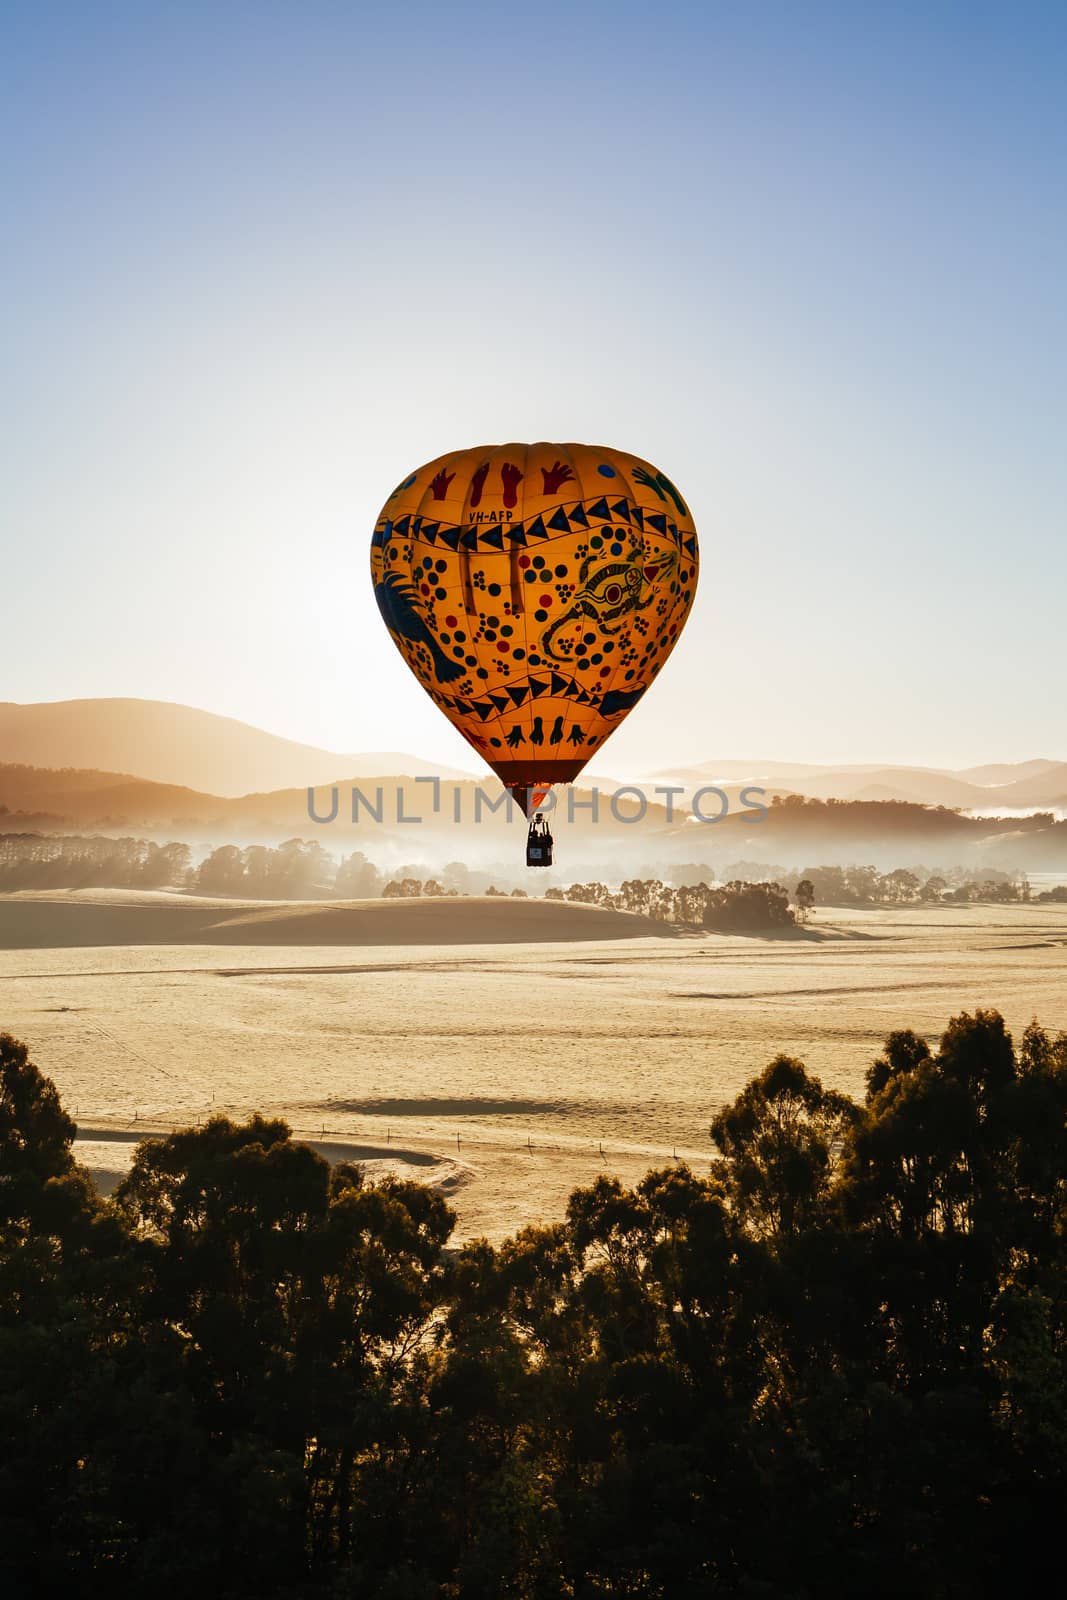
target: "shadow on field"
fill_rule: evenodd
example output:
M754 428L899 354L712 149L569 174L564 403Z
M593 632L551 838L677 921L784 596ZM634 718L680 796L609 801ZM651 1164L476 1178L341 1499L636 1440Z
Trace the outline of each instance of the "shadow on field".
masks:
M334 1100L307 1105L306 1110L382 1115L404 1117L502 1115L546 1115L560 1113L568 1108L561 1102L544 1100L470 1097L458 1098L416 1097L412 1098L367 1098L356 1100Z
M729 929L707 928L700 930L704 938L742 938L764 942L805 943L817 944L835 942L878 942L886 936L863 931L832 926L819 929L803 927L764 929Z

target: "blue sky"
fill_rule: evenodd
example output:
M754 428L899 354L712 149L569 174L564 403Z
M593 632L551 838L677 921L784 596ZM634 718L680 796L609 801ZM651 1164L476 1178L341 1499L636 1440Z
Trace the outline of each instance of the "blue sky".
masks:
M478 5L232 4L0 5L0 152L5 200L0 307L0 494L5 632L0 699L134 694L188 702L336 749L406 748L447 762L468 752L405 672L370 597L366 546L379 505L409 469L455 446L527 438L600 441L653 459L684 489L702 534L702 587L685 637L653 692L604 752L606 770L628 772L718 756L952 764L1067 754L1062 726L1067 314L1067 6L1031 4Z

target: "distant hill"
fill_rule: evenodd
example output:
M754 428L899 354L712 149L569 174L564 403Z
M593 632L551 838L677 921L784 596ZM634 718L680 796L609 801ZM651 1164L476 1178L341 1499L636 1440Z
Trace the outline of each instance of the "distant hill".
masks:
M1023 778L1017 781L998 785L987 791L991 797L986 805L1002 805L1016 807L1055 805L1067 804L1067 763L1049 763L1044 772Z
M316 813L328 815L334 786L338 794L338 817L320 826L309 818L307 785L229 797L98 771L90 773L0 764L0 835L10 832L53 832L92 831L111 835L144 833L177 841L276 842L295 835L318 838L326 847L350 849L364 839L368 848L401 838L414 845L431 835L474 844L488 834L524 839L525 824L517 808L509 822L502 802L497 812L475 797L475 791L504 802L498 782L488 774L483 781L464 777L442 780L440 810L433 812L433 788L401 773L335 775L332 783L315 786ZM646 815L648 829L665 831L670 821L663 806L648 805ZM581 832L591 828L588 804L576 810L575 827ZM639 803L632 797L619 805L620 814L633 814ZM631 837L631 826L618 822L613 835ZM362 797L353 819L352 787L357 786ZM380 806L381 821L373 820L371 810ZM417 835L411 826L416 819L422 820ZM614 831L608 823L603 830L606 839ZM610 805L606 796L601 810L607 815ZM458 796L460 820L453 815Z
M525 824L517 809L509 820L504 805L492 812L475 795L503 797L493 780L448 782L435 813L432 787L395 774L355 779L364 797L353 817L351 778L337 781L337 816L330 822L331 785L317 785L314 799L321 825L308 817L306 785L231 798L99 771L88 773L0 765L0 834L54 833L183 841L198 849L223 844L278 844L290 838L314 839L335 855L358 848L376 862L482 863L521 858ZM716 823L714 806L701 824L677 803L671 816L662 804L649 803L641 820L635 817L640 801L633 793L613 814L610 794L600 793L599 821L592 820L589 790L577 790L573 821L561 795L556 827L558 865L589 875L612 873L624 862L636 876L656 876L675 864L710 861L720 866L741 860L804 865L870 863L882 870L915 862L944 867L964 862L1059 871L1067 860L1067 824L1052 826L1047 817L977 818L947 809L879 797L861 801L786 796L762 813L740 810L733 795L729 813ZM367 804L381 808L379 821L368 815Z
M770 793L785 790L811 798L851 800L890 799L969 810L1067 805L1067 763L1043 760L993 764L957 771L916 767L866 765L820 766L755 759L748 762L733 760L708 761L656 776L658 782L674 781L689 790L718 781L731 790L742 784L762 785Z
M898 798L930 805L969 809L990 804L989 789L960 780L952 774L932 772L919 768L889 767L862 772L830 771L801 780L793 787L810 798L853 800L864 798Z
M955 775L962 780L982 786L997 786L1040 777L1064 764L1050 760L1038 759L1016 763L994 763L959 771Z
M184 705L144 699L77 699L24 705L0 701L0 765L66 770L66 790L115 788L111 801L118 812L127 815L133 797L118 792L129 779L146 780L207 796L233 798L370 778L438 776L450 781L484 777L473 759L470 771L441 766L405 752L340 753L283 738L234 719ZM1067 763L1043 759L978 766L960 771L872 764L836 765L754 758L703 761L639 782L650 799L656 783L682 784L688 792L721 781L730 791L734 805L738 789L751 783L771 794L790 792L821 799L892 799L971 810L1067 805ZM606 789L616 787L609 780L589 777Z
M340 754L285 739L230 718L176 703L131 699L88 699L28 704L0 702L0 764L19 764L39 768L94 769L227 797L381 774L470 776L404 753Z
M402 752L341 754L287 740L226 717L176 704L136 699L84 700L0 707L0 832L98 832L187 841L196 847L220 843L277 843L290 836L316 837L333 850L359 848L408 858L416 849L429 859L484 858L487 850L513 849L523 825L486 812L472 825L474 786L496 790L492 779L441 767ZM1012 852L1017 863L1055 864L1063 852L1062 833L1038 836L1016 813L1030 809L1067 807L1067 763L1043 759L970 768L966 772L868 764L837 766L759 760L711 760L639 783L649 805L640 828L602 816L615 785L599 778L602 821L593 827L585 813L565 830L583 841L583 859L636 858L652 862L748 859L807 863L867 860L890 866L927 859L942 864L982 851ZM763 789L765 804L791 793L818 801L846 802L849 809L804 813L781 811L753 824L741 816L740 792L749 785ZM721 824L696 827L684 817L694 790L720 782L729 794L729 814ZM369 794L382 784L386 802L382 822L371 825L364 812L353 822L348 788L356 782ZM412 780L430 775L464 787L461 821L452 821L450 796L432 813L430 787ZM330 784L341 786L337 821L321 828L307 818L307 788L318 790L317 808L328 808ZM968 818L935 816L924 809L939 807L982 814L1003 809L1009 819L998 825ZM655 788L669 782L684 786L670 813ZM705 821L716 813L716 801L704 801ZM398 784L404 795L401 812L395 805ZM407 825L412 815L424 818L420 828Z

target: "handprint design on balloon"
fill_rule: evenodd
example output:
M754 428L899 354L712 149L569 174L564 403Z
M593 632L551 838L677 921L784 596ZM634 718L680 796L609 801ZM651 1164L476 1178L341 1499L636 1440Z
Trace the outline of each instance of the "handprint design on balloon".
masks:
M649 473L643 467L636 467L633 472L634 481L653 490L659 499L665 502L666 495L670 496L680 516L687 517L688 511L677 489L662 471L657 471L654 475Z
M430 486L434 499L439 501L444 499L448 491L449 486L455 477L455 472L449 474L442 468L431 481Z
M501 468L501 477L504 488L503 503L506 509L514 509L517 504L517 488L524 475L518 467L510 462L505 462Z
M557 460L551 468L541 468L544 484L544 494L548 495L556 492L565 483L573 480L574 475L570 466L562 463Z

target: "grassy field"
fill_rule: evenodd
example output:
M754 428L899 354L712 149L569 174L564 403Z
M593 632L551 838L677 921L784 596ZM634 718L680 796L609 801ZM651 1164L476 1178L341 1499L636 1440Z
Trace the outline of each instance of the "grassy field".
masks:
M38 1064L55 1079L83 1134L82 1158L106 1178L124 1168L137 1135L189 1123L217 1111L282 1113L302 1136L370 1162L372 1171L409 1171L443 1184L460 1213L459 1236L502 1237L523 1224L559 1216L569 1190L606 1170L630 1180L676 1156L706 1164L710 1116L779 1050L797 1055L827 1083L860 1096L866 1066L891 1028L911 1025L935 1038L951 1013L981 1005L998 1007L1018 1034L1035 1014L1053 1031L1067 1027L1067 906L948 907L818 913L809 928L790 936L656 935L637 919L535 903L479 901L419 902L364 904L326 936L316 908L218 906L214 923L182 897L98 893L0 897L0 1026L29 1041ZM122 943L106 944L117 907L123 908ZM531 942L517 942L516 919L525 919ZM77 920L84 944L69 943Z

